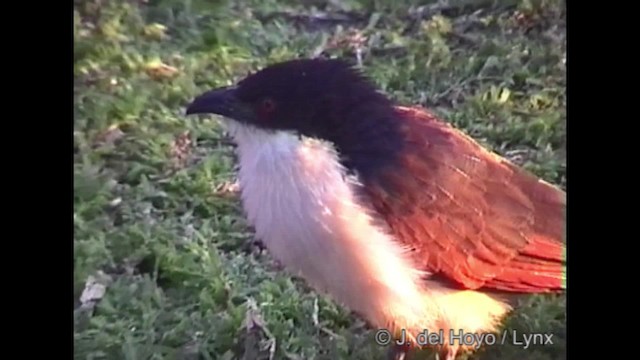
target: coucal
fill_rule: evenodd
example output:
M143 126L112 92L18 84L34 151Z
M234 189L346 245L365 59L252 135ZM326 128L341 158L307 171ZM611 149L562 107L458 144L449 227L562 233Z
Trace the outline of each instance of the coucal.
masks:
M449 360L470 347L451 339L450 331L469 333L493 332L513 306L507 294L557 293L565 289L564 233L566 193L487 149L423 108L398 106L374 87L373 83L360 71L343 60L319 59L295 59L268 66L232 86L211 90L195 98L188 106L187 114L221 114L238 150L241 198L247 217L269 252L288 269L367 320L371 325L389 330L397 336L404 330L404 336L416 346L415 334L444 330L439 344L432 344L441 357ZM395 358L403 357L408 347L395 348Z

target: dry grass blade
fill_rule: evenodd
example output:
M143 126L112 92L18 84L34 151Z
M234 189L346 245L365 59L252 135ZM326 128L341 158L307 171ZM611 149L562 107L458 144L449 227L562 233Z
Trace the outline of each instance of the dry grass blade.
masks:
M97 276L89 275L86 281L84 289L80 297L80 309L89 313L92 313L97 303L103 298L106 293L107 288L108 284L111 280L108 276L100 272Z
M172 143L170 149L170 155L174 170L175 169L179 169L185 167L188 162L190 156L193 148L193 145L189 129L176 137Z
M147 64L144 68L145 71L148 76L157 81L175 78L179 74L179 70L176 68L158 61L159 62L152 62Z
M245 326L249 336L246 338L245 345L245 353L242 359L251 360L255 359L256 354L249 350L258 348L257 344L259 336L258 332L262 332L267 339L266 344L269 351L269 360L273 360L275 356L277 340L266 327L263 320L256 303L253 299L249 299L247 303L247 309L245 321Z

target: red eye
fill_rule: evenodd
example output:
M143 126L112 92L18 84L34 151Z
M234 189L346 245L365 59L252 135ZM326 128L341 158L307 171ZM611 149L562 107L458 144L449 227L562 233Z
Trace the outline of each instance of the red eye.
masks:
M271 99L263 99L261 105L262 111L265 113L269 113L275 110L275 102Z

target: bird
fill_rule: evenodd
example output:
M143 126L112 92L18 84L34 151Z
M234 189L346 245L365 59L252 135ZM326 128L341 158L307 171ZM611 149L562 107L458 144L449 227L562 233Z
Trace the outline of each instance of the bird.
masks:
M511 297L566 292L565 191L492 151L424 106L399 104L377 88L361 67L339 58L295 58L270 64L230 85L207 90L194 97L186 107L186 115L217 115L236 146L241 204L247 218L266 250L287 270L364 319L369 325L387 331L395 341L388 348L389 359L406 359L412 348L432 348L439 359L453 360L462 352L474 349L455 334L497 332L502 320L515 308ZM425 331L437 335L426 343L417 336Z

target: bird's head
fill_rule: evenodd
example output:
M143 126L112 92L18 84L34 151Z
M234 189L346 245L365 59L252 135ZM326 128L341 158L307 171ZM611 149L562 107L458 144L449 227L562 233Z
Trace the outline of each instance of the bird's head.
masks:
M392 102L383 94L357 69L344 60L319 59L297 59L274 64L246 77L234 85L210 90L198 96L188 105L186 114L216 114L249 127L269 132L287 131L310 137L315 137L333 143L339 152L353 162L372 161L366 157L377 156L382 161L399 142L394 122L395 113ZM348 166L356 164L344 163Z
M217 114L244 124L267 130L289 130L298 132L304 135L325 137L330 131L356 121L348 118L355 111L360 110L368 113L375 109L390 108L390 101L382 94L378 92L374 86L359 70L342 60L319 59L299 59L273 64L243 79L235 85L211 90L195 98L187 109L187 114Z

